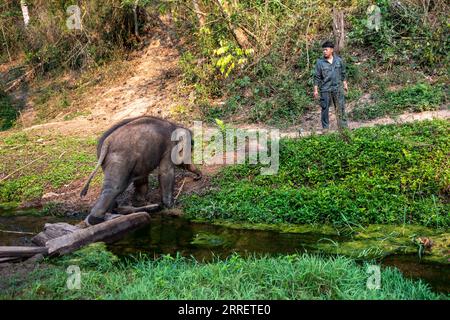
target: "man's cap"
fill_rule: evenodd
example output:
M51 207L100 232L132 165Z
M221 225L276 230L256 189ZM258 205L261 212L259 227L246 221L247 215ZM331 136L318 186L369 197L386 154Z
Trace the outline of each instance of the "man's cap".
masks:
M334 43L331 41L328 40L326 41L322 44L322 48L334 48Z

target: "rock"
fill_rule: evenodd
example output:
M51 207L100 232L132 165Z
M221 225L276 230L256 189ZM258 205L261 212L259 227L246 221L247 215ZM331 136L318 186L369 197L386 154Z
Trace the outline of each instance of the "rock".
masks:
M67 234L72 233L79 229L77 226L74 226L67 223L57 223L51 224L47 223L44 227L44 231L40 232L38 235L34 236L31 240L34 244L41 246L45 246L46 242L50 240Z

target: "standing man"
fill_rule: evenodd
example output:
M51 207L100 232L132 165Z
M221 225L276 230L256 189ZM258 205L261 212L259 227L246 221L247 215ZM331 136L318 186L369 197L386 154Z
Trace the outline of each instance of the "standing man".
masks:
M314 97L315 99L319 98L319 88L320 90L321 122L323 129L328 130L329 128L329 108L331 103L333 103L336 111L336 116L339 130L344 128L348 128L347 119L345 112L345 102L344 91L348 92L348 85L346 79L345 65L340 57L334 54L334 45L331 41L327 41L322 44L323 52L323 58L318 59L315 66L314 85Z

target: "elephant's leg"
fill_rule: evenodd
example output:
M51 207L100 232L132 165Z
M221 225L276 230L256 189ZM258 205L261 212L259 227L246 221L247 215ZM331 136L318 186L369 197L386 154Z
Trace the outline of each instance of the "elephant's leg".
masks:
M174 167L169 158L168 159L161 161L159 171L159 181L162 203L168 208L172 207L174 203L173 196L174 187L175 173Z
M146 203L146 197L148 190L148 176L145 177L134 181L135 194L134 195L132 201L133 206L139 207L140 206L144 206Z
M101 193L100 197L94 205L85 221L89 224L92 225L100 223L104 221L104 217L107 211L112 209L116 204L116 200L117 196L121 194L127 187L129 183L129 176L128 171L125 175L119 168L115 170L105 170L105 176Z
M114 200L108 209L107 212L111 212L118 207L118 201L116 200Z

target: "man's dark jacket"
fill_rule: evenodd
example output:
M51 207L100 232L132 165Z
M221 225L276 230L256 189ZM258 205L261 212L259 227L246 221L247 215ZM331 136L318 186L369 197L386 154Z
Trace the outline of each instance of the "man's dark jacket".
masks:
M327 92L332 91L337 92L342 86L342 82L346 80L346 73L345 66L341 58L337 55L333 55L333 61L331 65L325 58L318 59L315 68L314 81L314 85L318 85L320 92Z

